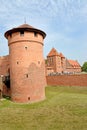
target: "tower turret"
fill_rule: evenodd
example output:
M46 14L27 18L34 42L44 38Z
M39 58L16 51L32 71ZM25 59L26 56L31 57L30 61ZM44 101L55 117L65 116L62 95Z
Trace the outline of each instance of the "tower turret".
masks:
M43 42L46 35L44 32L31 26L27 24L24 24L20 26L7 31L5 34L5 36L8 40L9 52L10 58L9 56L10 64L10 71L11 89L11 97L12 101L17 102L33 102L37 101L42 100L45 98L45 87L46 83L45 74L45 66L43 54Z

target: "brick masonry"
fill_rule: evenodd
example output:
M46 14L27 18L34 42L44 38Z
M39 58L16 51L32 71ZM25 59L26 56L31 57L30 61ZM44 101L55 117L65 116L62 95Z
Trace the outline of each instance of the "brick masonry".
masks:
M56 49L54 48L53 47L49 53L48 53L46 61L46 75L49 75L51 73L57 73L55 72L60 73L68 73L66 72L73 73L80 73L81 71L81 67L77 60L68 60L62 53L58 53Z
M52 76L46 76L47 84L48 85L54 85L67 86L87 86L87 74L81 74L77 75L66 75Z
M20 26L17 28L13 28L12 30L8 30L5 34L5 38L6 37L8 41L9 51L9 60L7 60L5 56L2 61L2 58L1 61L1 66L3 67L1 71L0 72L0 76L1 74L6 75L7 73L7 69L8 71L7 64L8 64L10 71L9 70L10 78L10 89L6 88L6 86L3 86L3 94L8 95L6 96L10 95L11 96L11 100L14 102L24 103L33 102L39 101L45 99L45 88L46 84L45 69L45 63L43 55L43 51L44 39L46 34L42 31L34 28L29 25L25 24L21 26Z

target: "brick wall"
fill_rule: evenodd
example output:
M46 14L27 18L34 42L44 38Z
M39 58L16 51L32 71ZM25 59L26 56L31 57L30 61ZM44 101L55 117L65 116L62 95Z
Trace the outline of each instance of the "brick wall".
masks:
M11 89L11 100L15 102L33 102L37 101L42 100L45 98L45 87L46 83L45 70L45 66L43 54L43 37L42 35L38 33L38 37L36 37L34 36L34 32L29 32L25 31L23 36L20 35L20 32L14 32L12 35L12 37L8 36L8 41L10 56L9 62L10 64L10 71Z
M9 64L9 55L1 57L0 58L0 75L7 75L8 74Z
M82 75L79 74L77 75L65 75L51 76L46 76L48 86L49 85L54 85L67 86L87 86L87 74L80 74Z

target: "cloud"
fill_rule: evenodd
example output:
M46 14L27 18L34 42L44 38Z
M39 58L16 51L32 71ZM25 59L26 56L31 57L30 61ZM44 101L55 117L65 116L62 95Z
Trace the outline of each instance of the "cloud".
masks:
M86 52L87 44L86 46L87 38L87 0L11 0L9 3L9 0L0 0L0 45L0 55L2 55L8 53L7 44L7 42L4 37L4 32L11 28L18 26L24 23L24 18L26 18L27 23L29 23L31 25L41 29L47 33L47 36L45 42L45 56L47 53L53 46L59 50L64 52L67 56L71 56L71 57L75 56L77 59L77 54L79 59L80 51L82 56L83 57L85 57L86 60L86 56L83 56ZM71 54L70 51L73 53L75 54ZM78 51L79 49L79 52L75 52ZM83 49L83 50L81 49L82 47ZM2 49L5 48L4 50ZM83 43L83 47L82 45ZM74 47L75 45L75 49Z

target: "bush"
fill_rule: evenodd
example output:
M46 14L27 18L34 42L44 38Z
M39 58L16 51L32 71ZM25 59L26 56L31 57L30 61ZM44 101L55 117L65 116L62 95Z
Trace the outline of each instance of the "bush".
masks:
M83 66L82 67L82 71L87 72L87 62L84 62Z

